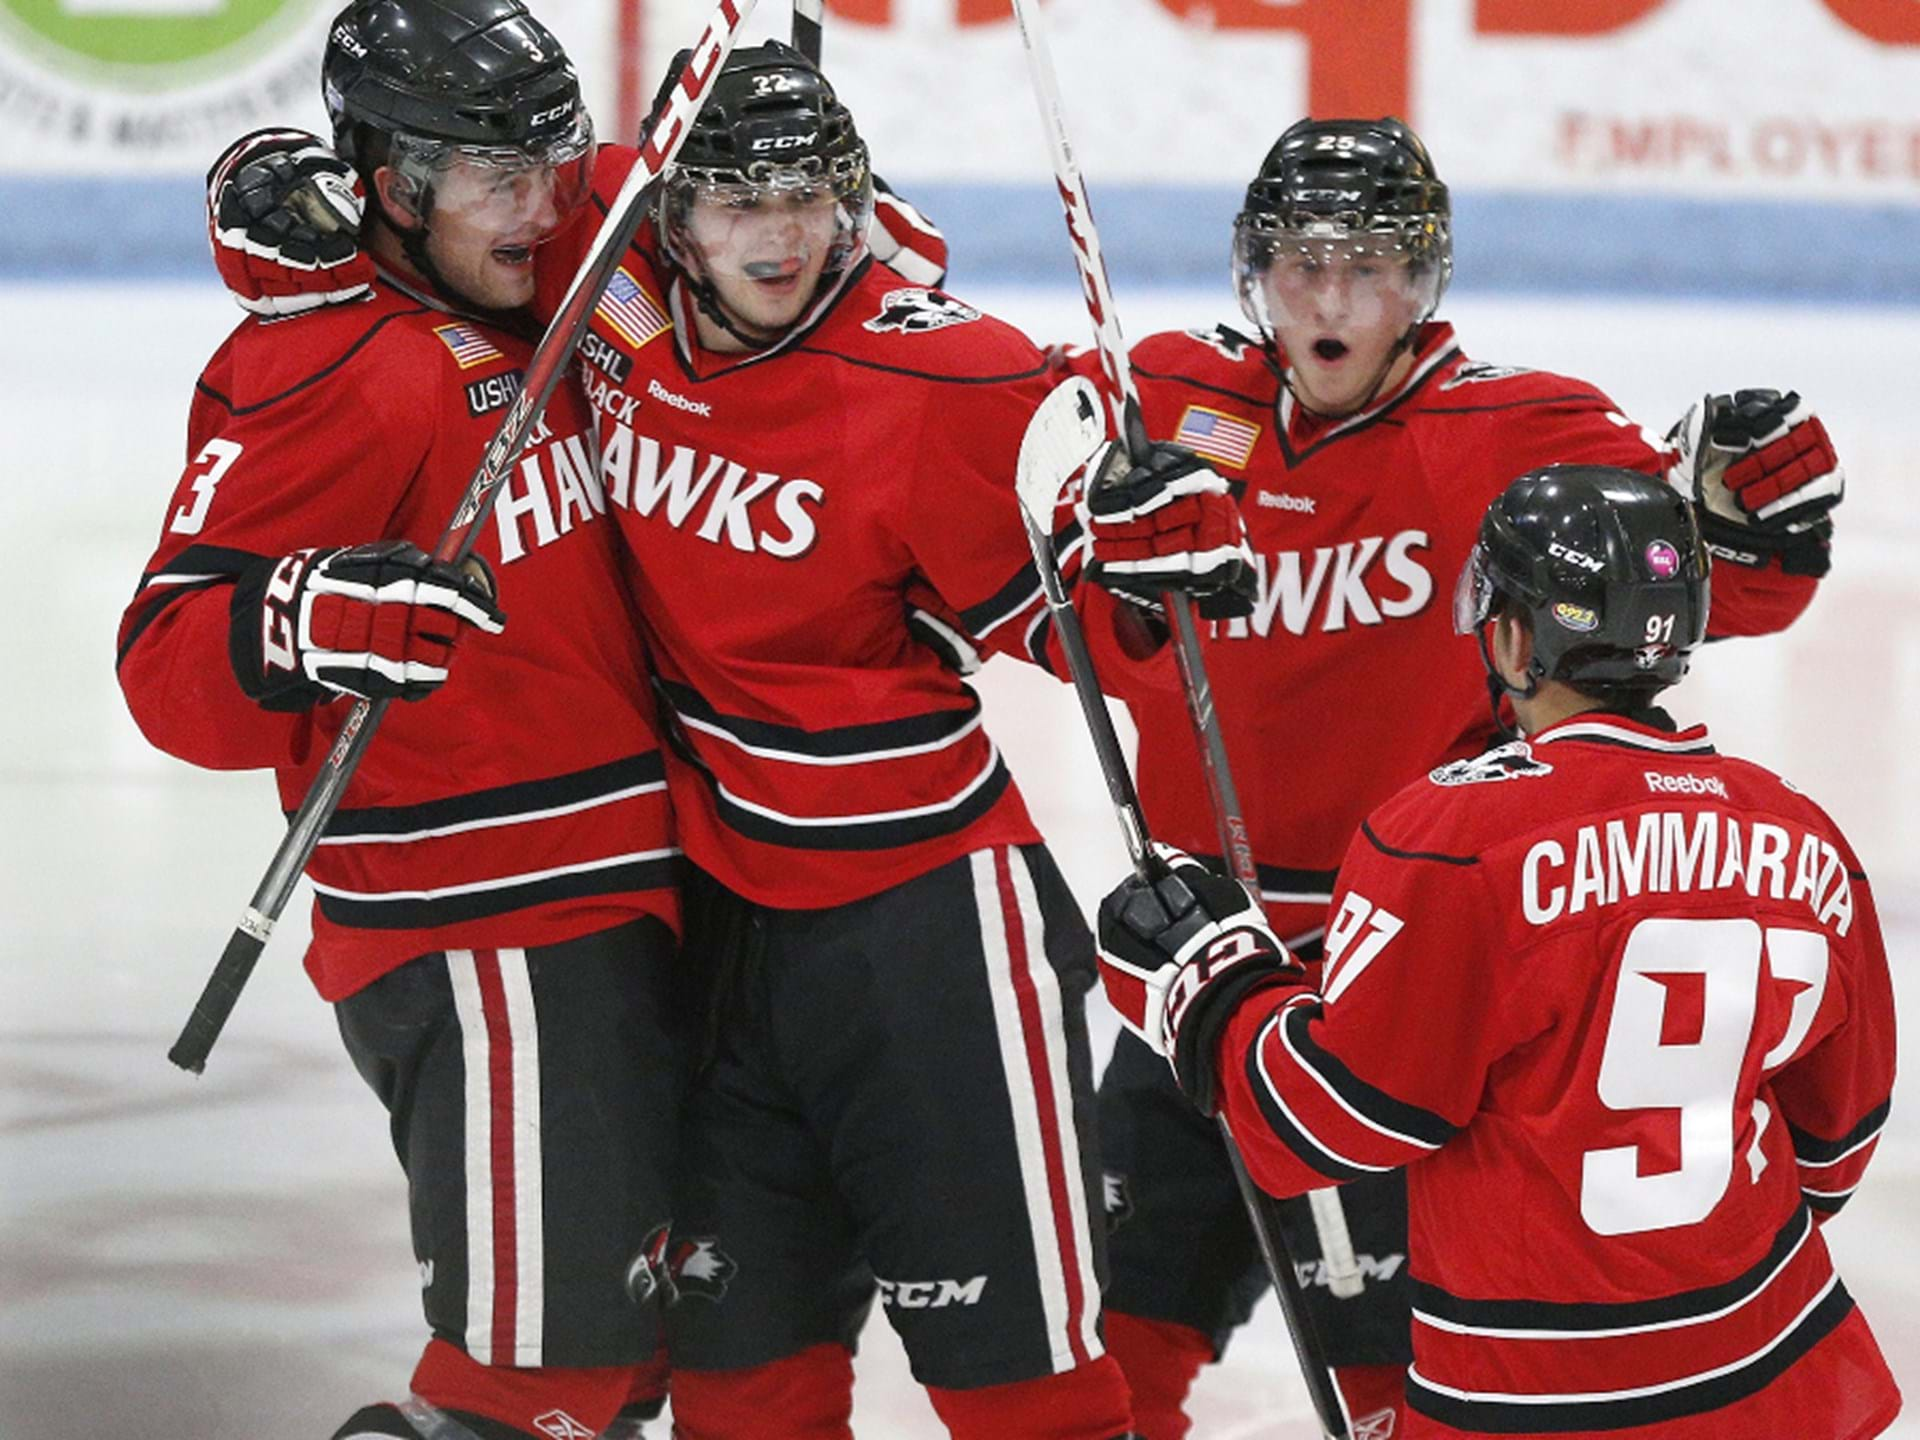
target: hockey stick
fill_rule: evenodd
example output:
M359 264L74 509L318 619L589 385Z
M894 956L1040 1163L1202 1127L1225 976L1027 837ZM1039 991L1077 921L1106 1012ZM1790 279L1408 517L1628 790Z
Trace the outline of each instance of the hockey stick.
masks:
M1136 388L1084 182L1069 143L1058 86L1038 0L1012 0L1026 56L1101 363L1119 406L1120 432L1133 459L1142 459L1147 438ZM1259 902L1258 877L1213 702L1191 606L1179 595L1167 594L1164 607L1172 622L1175 656L1201 756L1226 864ZM1324 1356L1299 1295L1297 1272L1270 1215L1270 1200L1255 1187L1223 1116L1222 1133L1255 1237L1280 1300L1300 1363L1323 1428L1333 1437L1344 1437L1345 1425ZM1330 1191L1311 1202L1317 1235L1335 1294L1358 1293L1359 1271L1339 1197Z
M720 0L598 233L587 256L528 363L522 388L487 448L452 519L434 549L435 559L457 565L467 558L504 478L518 459L587 328L591 316L645 213L641 195L677 153L757 0ZM200 1073L300 876L379 725L389 700L356 702L248 904L168 1057L177 1067Z
M1084 182L1070 146L1039 0L1015 0L1014 6L1076 262L1095 333L1099 358L1120 408L1116 417L1130 453L1137 462L1147 442L1136 388ZM1165 609L1172 623L1175 657L1200 753L1225 863L1258 901L1260 891L1257 870L1219 724L1191 606L1178 595L1165 596ZM1343 1299L1359 1294L1363 1283L1339 1196L1329 1188L1310 1200L1331 1291Z
M1092 459L1107 437L1097 389L1085 378L1075 377L1050 392L1029 422L1018 457L1015 490L1025 531L1047 604L1135 872L1145 881L1155 879L1145 817L1075 609L1061 577L1051 538L1052 522L1061 487ZM1346 1427L1324 1354L1294 1285L1282 1282L1293 1270L1263 1212L1264 1195L1254 1186L1222 1114L1220 1127L1263 1259L1274 1282L1298 1364L1324 1432L1335 1440L1345 1440Z
M824 0L793 0L792 43L808 61L818 68L822 61Z

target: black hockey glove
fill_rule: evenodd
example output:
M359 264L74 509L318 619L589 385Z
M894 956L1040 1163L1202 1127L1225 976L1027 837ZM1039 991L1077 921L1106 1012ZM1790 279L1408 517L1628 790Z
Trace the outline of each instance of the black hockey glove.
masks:
M477 556L462 570L436 560L406 541L388 540L346 549L301 550L248 571L236 584L230 607L229 657L243 691L266 710L297 711L344 693L366 698L422 699L445 682L454 646L469 627L499 634L506 619L494 602L492 578Z
M1191 450L1162 441L1149 445L1144 463L1132 466L1121 443L1112 441L1087 469L1089 478L1076 511L1090 542L1087 574L1102 586L1134 602L1156 607L1162 594L1169 591L1191 596L1206 619L1225 619L1253 613L1256 576L1245 524L1228 483Z
M1204 1114L1217 1109L1216 1053L1220 1036L1244 999L1261 988L1302 983L1306 973L1273 932L1256 901L1238 881L1214 873L1176 848L1154 845L1161 869L1151 885L1132 875L1102 901L1098 919L1101 977L1107 994L1124 1024L1170 1063L1179 1087Z
M242 307L259 314L282 315L362 299L371 293L374 267L357 245L364 200L358 176L318 137L301 131L261 130L240 138L216 161L208 177L208 220L213 253L222 279Z
M1707 395L1678 421L1666 437L1679 456L1669 478L1708 513L1772 536L1795 534L1820 520L1844 498L1845 477L1824 424L1797 393L1753 388L1728 395Z

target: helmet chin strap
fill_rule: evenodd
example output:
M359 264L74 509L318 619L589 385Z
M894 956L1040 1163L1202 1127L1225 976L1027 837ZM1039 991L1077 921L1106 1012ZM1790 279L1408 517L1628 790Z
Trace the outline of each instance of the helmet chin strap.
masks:
M1427 322L1425 317L1409 326L1396 341L1384 359L1373 381L1363 396L1341 416L1327 418L1344 418L1360 413L1374 402L1399 358L1412 350L1420 331ZM1299 392L1293 384L1293 368L1290 364L1280 368L1282 382L1298 404L1312 414L1321 415ZM1277 339L1270 331L1268 337L1270 344L1277 344Z
M1504 741L1509 742L1522 738L1516 727L1509 726L1502 716L1500 708L1501 700L1508 695L1531 699L1538 691L1540 677L1530 667L1525 687L1513 686L1499 672L1491 652L1488 636L1491 624L1483 624L1477 633L1476 639L1486 673L1485 679L1495 730Z

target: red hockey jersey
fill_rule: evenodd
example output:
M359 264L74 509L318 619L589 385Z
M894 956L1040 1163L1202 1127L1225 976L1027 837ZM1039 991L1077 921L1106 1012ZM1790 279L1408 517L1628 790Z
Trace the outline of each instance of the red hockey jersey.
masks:
M1150 433L1192 447L1237 486L1259 576L1252 619L1203 628L1206 660L1270 916L1283 938L1305 944L1320 934L1338 860L1364 814L1437 761L1479 751L1493 734L1481 663L1473 644L1452 634L1449 596L1489 503L1521 472L1554 463L1612 464L1660 475L1672 457L1595 387L1563 376L1468 361L1446 324L1426 327L1406 383L1359 414L1333 423L1304 413L1281 383L1270 352L1228 330L1154 335L1135 347L1132 360ZM1195 854L1221 850L1171 656L1134 666L1090 624L1105 687L1128 701L1141 733L1138 784L1155 835ZM1721 564L1713 575L1712 634L1741 636L1783 628L1810 602L1814 580Z
M1702 727L1678 733L1606 713L1586 713L1517 743L1436 769L1372 814L1346 854L1329 934L1323 994L1295 986L1257 993L1227 1025L1219 1051L1226 1114L1257 1181L1279 1195L1407 1165L1414 1302L1411 1434L1659 1435L1664 1440L1851 1440L1880 1432L1898 1409L1899 1395L1864 1321L1834 1272L1816 1222L1838 1209L1859 1182L1888 1113L1896 1050L1891 985L1869 884L1848 844L1821 809L1770 772L1714 752Z
M682 843L689 858L753 901L786 908L826 907L876 893L984 846L1038 839L1001 756L980 725L980 702L956 671L908 629L910 610L956 620L976 642L1032 656L1047 646L1044 605L1011 489L1024 426L1051 383L1043 355L1018 332L939 292L911 286L878 265L859 265L772 350L725 356L698 347L689 296L657 255L650 223L631 246L596 312L582 352L584 385L600 422L600 486L628 544L632 587L663 696L678 731L668 769ZM540 259L544 303L555 305L574 262L557 243ZM633 152L603 148L596 190L602 206L623 179Z
M323 997L336 1000L416 955L445 948L548 945L650 913L676 924L675 849L644 664L618 571L588 415L573 387L561 386L474 548L493 568L508 621L503 635L469 634L442 689L420 703L393 705L307 868L317 893L308 967ZM228 660L229 600L237 573L297 549L403 537L431 551L459 501L531 354L526 342L383 281L370 301L271 323L249 318L224 343L201 376L189 420L188 465L165 512L160 543L121 622L118 674L132 714L152 743L183 759L212 768L273 767L288 810L300 801L352 703L344 698L295 715L262 711L241 692Z

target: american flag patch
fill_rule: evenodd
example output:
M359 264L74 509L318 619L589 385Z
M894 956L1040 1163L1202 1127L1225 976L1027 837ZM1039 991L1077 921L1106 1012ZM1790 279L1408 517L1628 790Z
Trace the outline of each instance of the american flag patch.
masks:
M671 321L623 267L615 271L596 309L596 317L602 320L636 351L671 327Z
M1206 407L1193 405L1187 408L1173 437L1174 443L1188 447L1204 458L1221 462L1237 468L1245 468L1263 427Z
M448 347L462 370L494 360L503 358L502 352L471 326L463 323L451 323L435 327L434 332Z

